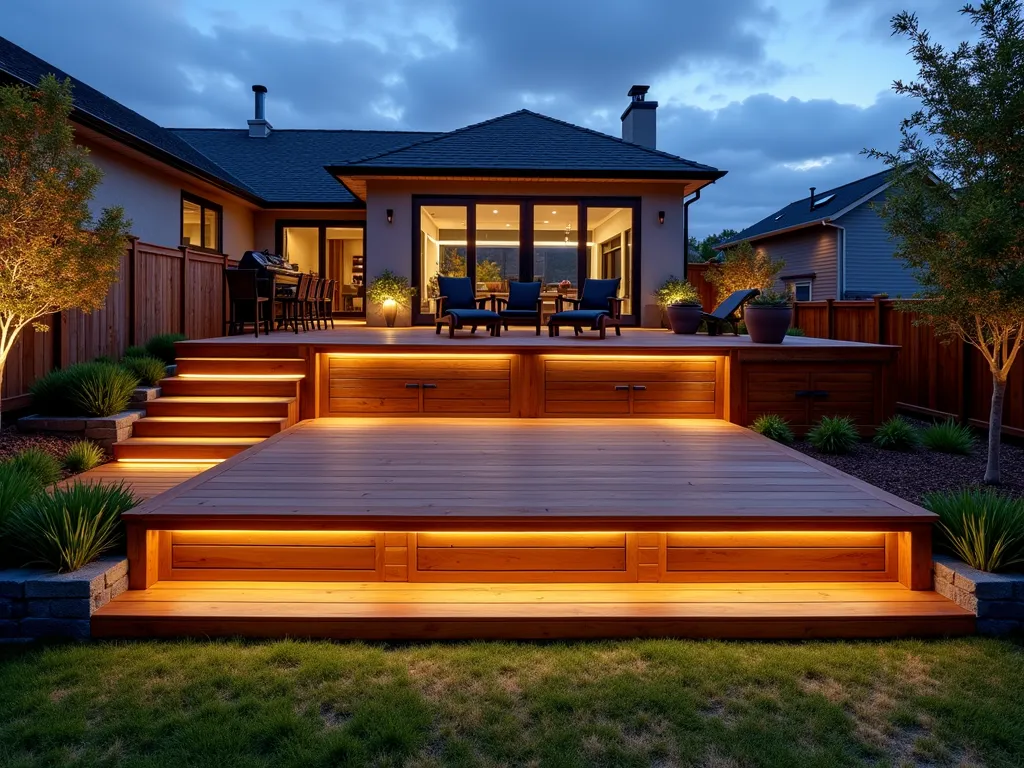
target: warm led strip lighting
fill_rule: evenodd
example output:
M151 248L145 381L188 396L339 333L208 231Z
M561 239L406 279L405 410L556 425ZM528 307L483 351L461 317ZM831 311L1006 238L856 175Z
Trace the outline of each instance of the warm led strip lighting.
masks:
M186 379L215 380L262 380L299 381L306 377L301 374L186 374L178 374L177 378Z
M122 459L118 459L116 463L122 464L173 465L210 465L222 463L226 459L193 459L177 458L173 459L149 458L126 458Z

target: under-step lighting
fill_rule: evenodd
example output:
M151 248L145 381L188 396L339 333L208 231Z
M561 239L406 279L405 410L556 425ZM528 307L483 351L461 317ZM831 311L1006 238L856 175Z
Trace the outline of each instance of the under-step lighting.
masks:
M137 464L169 466L178 465L184 466L211 465L222 463L226 459L194 459L172 458L119 458L116 463L123 464Z
M225 380L254 381L274 380L279 381L300 381L306 377L302 374L207 374L185 373L183 374L178 374L177 378L186 379L209 380Z

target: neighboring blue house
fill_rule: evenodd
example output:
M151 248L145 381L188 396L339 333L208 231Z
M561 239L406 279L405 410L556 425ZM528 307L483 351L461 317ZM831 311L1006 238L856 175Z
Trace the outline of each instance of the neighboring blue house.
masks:
M884 229L882 220L870 204L884 201L889 185L889 171L884 171L815 195L815 188L811 188L811 196L792 203L715 247L720 252L747 240L774 259L786 262L779 281L794 293L797 300L860 299L884 292L891 297L911 297L919 288L918 281L895 254L895 244Z

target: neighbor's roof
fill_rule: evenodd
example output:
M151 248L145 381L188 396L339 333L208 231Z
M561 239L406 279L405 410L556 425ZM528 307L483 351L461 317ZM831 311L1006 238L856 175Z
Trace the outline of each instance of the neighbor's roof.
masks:
M438 135L433 133L343 130L274 130L265 138L251 139L246 129L169 129L202 153L216 158L218 163L253 189L269 205L293 206L303 204L343 206L362 205L324 166L327 161L336 158L356 158Z
M368 154L360 159L342 157L331 159L329 169L340 177L363 177L373 175L400 175L411 172L429 175L463 174L468 173L497 176L535 172L544 176L565 178L696 179L713 180L725 175L724 171L664 152L648 148L527 110L522 110L453 131L418 140L403 147Z
M73 87L73 98L77 121L114 138L147 154L250 198L254 196L254 191L219 165L178 136L16 45L0 36L0 78L35 86L44 75L53 73L59 80L70 79Z
M715 248L720 249L746 241L755 240L786 231L802 228L833 220L860 201L865 201L871 198L887 184L890 170L886 170L830 190L815 192L815 201L824 201L811 209L809 196L791 203L737 234L719 243Z

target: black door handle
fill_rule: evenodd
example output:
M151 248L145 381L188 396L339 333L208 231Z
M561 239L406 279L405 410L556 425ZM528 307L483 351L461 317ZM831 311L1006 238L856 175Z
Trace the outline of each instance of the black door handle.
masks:
M632 387L634 391L646 391L647 389L646 385L633 385L633 387Z
M435 383L426 383L421 386L425 389L437 389L438 385Z
M827 390L797 390L794 396L801 398L824 398L828 397L829 393Z
M415 382L405 383L405 388L408 389L416 389L420 388L420 384Z
M628 391L630 387L628 386L630 385L615 385L614 390L617 391Z

